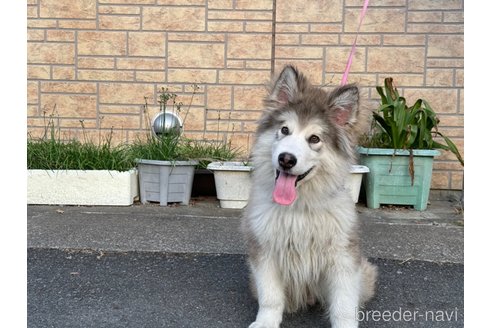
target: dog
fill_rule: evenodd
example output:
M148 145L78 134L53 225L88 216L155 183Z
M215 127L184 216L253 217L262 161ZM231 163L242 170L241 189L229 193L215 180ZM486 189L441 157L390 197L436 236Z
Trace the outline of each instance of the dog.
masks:
M377 277L377 268L362 256L359 245L357 212L349 190L346 186L350 167L356 161L355 146L357 138L367 124L359 107L359 91L357 86L352 84L338 87L331 92L312 86L304 75L292 66L286 66L272 85L264 102L266 109L259 120L251 156L254 167L250 198L243 215L241 225L247 246L252 292L260 304L256 319L248 328L279 328L284 312L294 312L319 302L324 308L333 328L353 328L358 326L355 311L373 296Z

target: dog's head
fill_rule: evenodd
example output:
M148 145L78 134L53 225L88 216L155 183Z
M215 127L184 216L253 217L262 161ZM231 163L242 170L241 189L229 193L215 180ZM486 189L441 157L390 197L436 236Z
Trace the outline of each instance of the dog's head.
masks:
M341 162L347 163L352 161L354 154L354 142L356 138L356 125L359 114L359 89L353 84L339 87L330 92L311 86L305 77L292 66L286 66L274 83L269 94L265 100L267 111L260 121L258 128L258 134L267 133L274 133L271 160L276 173L276 182L273 194L274 201L282 205L289 205L294 202L297 196L296 188L316 176L316 171L323 170L332 174L336 174Z

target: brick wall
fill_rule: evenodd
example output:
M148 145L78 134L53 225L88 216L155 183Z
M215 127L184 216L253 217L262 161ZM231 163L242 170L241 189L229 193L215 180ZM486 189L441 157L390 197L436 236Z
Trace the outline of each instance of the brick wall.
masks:
M64 136L81 138L83 121L85 136L98 136L113 129L115 141L128 141L147 130L147 118L143 110L144 97L148 98L150 117L158 111L157 97L161 86L177 93L185 105L191 99L193 82L201 87L194 98L185 125L187 135L199 138L228 138L248 152L265 93L264 85L269 79L273 67L276 71L286 63L295 64L318 85L339 85L358 22L362 0L276 0L228 0L27 0L28 100L28 131L35 136L43 132L44 113L50 114L55 106L58 123ZM385 77L392 76L403 94L410 101L422 97L427 99L439 114L443 132L453 138L463 153L464 41L463 0L372 0L363 25L349 81L359 83L364 97L375 109L377 96L374 86L382 84ZM462 189L463 169L452 155L445 153L436 161L432 185L436 189Z

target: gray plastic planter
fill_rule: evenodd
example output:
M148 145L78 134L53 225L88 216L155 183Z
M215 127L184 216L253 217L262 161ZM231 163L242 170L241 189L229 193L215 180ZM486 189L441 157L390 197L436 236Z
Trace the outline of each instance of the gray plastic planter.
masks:
M195 166L199 163L196 161L162 161L141 159L137 161L138 167L140 194L140 199L143 204L150 202L159 202L161 206L166 206L171 202L177 202L188 206L191 195Z

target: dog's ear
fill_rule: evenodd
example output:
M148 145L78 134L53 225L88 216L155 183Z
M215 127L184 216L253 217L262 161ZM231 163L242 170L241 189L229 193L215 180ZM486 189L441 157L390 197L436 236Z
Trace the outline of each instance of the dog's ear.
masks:
M307 85L307 82L303 75L294 67L288 64L282 71L276 81L271 90L268 100L276 102L282 105L292 102L303 92Z
M342 127L348 125L350 126L356 123L358 114L359 106L359 91L357 86L353 84L349 84L338 88L333 91L329 96L328 102L330 119L336 124Z

